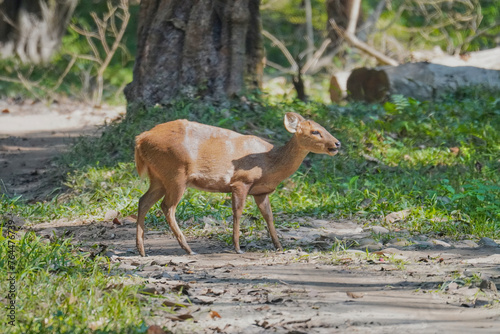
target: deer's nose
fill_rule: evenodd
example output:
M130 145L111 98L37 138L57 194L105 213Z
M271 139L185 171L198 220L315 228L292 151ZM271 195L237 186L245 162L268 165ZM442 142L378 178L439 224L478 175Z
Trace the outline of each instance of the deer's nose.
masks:
M341 146L341 142L340 141L336 141L338 142L335 142L335 146L338 148L342 147Z

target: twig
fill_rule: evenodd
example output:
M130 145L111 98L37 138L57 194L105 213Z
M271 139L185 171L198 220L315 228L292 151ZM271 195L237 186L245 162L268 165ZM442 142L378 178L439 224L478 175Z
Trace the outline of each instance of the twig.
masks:
M86 30L73 25L69 26L79 34L85 36L94 56L88 55L77 55L78 58L90 60L98 64L96 77L97 87L94 97L94 105L99 106L102 102L104 74L118 48L127 49L122 45L121 41L123 37L130 18L130 13L128 7L128 0L121 0L119 6L113 6L112 2L108 0L108 12L103 15L102 19L93 11L91 15L97 27L97 33ZM93 40L94 38L101 44L104 51L104 57L100 54ZM107 38L108 32L113 36L114 40L111 46L108 43ZM116 23L115 16L121 20L121 25L118 30Z
M355 35L359 14L361 4L361 0L351 0L350 2L349 15L349 19L348 24L346 29L346 33L350 34Z
M354 35L348 32L343 30L338 26L332 17L329 22L334 30L336 31L338 35L345 39L348 43L362 51L376 58L379 62L383 64L395 66L399 65L399 62L387 56L365 43L361 41Z
M301 74L306 74L309 69L318 62L319 59L323 54L328 46L331 42L331 38L326 38L323 42L319 49L315 52L312 58L306 62L301 70Z
M283 43L273 35L267 31L266 30L262 30L262 34L273 42L282 52L292 67L291 70L293 73L297 72L299 66L291 54Z
M24 77L21 72L17 72L18 77L21 82L26 89L36 98L40 100L42 100L41 96L38 94L36 92L33 88L33 86L37 87L38 88L39 87L38 84L32 82Z
M56 83L56 85L50 89L50 93L53 94L62 83L64 79L71 69L75 63L78 58L77 56L73 55L65 70Z
M266 60L266 65L274 68L286 74L295 74L291 68L286 68L278 64L267 59Z

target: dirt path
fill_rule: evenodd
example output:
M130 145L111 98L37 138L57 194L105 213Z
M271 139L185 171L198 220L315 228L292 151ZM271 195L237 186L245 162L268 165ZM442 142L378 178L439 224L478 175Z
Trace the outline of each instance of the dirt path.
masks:
M203 238L187 238L193 250L200 255L186 256L168 231L148 231L146 235L147 258L138 257L135 248L135 222L133 218L119 218L121 225L113 224L112 217L105 221L54 221L28 227L49 238L54 235L71 236L89 250L108 255L119 271L148 279L146 292L166 296L160 299L140 295L152 310L153 316L149 323L166 327L174 332L199 333L498 333L500 326L500 306L497 288L500 284L500 248L489 242L439 240L381 229L371 229L349 221L305 219L298 229L279 229L280 237L288 251L275 254L267 237L260 242L252 242L251 246L260 250L237 255L224 242ZM64 110L46 109L44 119L30 112L33 105L8 106L0 104L0 109L8 108L9 112L0 115L0 177L3 181L2 191L12 194L17 193L35 199L53 190L49 166L50 158L65 149L73 136L92 130L92 124L102 123L102 117L117 115L116 111L94 110L96 119L83 113L71 114L67 105ZM304 252L301 248L330 249L336 245L341 248L350 244L345 251L336 253ZM218 223L210 220L207 225Z
M75 136L98 134L97 125L101 125L117 117L126 111L124 107L111 107L93 108L84 104L67 101L47 105L41 102L27 101L0 100L0 193L5 193L10 196L21 195L28 200L44 199L53 191L58 184L55 176L50 173L54 166L50 164L52 158L66 149Z
M169 231L147 231L146 236L146 258L138 257L135 247L135 220L130 217L121 220L122 226L106 221L85 223L80 221L61 221L36 225L35 230L44 236L60 235L71 236L88 249L106 254L122 273L146 278L148 282L146 292L166 296L166 299L144 297L155 316L150 321L150 325L156 324L176 332L197 333L350 333L497 333L500 326L500 305L496 287L500 282L500 256L498 247L488 247L459 242L445 246L420 247L415 245L399 247L388 244L381 250L366 256L367 252L354 247L330 256L300 251L300 240L296 240L297 231L279 229L280 238L290 250L283 253L272 252L270 240L264 240L256 245L267 247L265 251L234 254L229 246L219 241L202 238L187 240L198 255L192 256L185 255ZM300 235L313 235L327 243L340 238L360 241L370 232L349 221L332 222L309 220L300 229ZM327 234L332 240L325 241Z

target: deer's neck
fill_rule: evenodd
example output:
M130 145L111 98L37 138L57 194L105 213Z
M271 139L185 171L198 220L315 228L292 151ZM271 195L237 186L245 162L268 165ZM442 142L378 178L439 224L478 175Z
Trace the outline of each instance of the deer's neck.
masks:
M270 153L270 158L271 166L269 174L271 178L279 183L294 173L299 167L308 153L309 151L305 150L299 146L295 135L283 146L273 148Z

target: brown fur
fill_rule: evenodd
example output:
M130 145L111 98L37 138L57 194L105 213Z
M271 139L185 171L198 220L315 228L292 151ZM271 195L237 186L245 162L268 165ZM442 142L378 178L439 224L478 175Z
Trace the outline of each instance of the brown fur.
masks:
M139 175L147 174L150 180L150 189L140 198L137 225L137 247L141 255L145 257L144 242L144 221L147 211L159 200L164 197L161 207L173 232L182 248L189 254L193 254L175 220L175 210L186 188L191 187L207 191L232 193L233 218L233 241L236 252L240 252L239 241L239 223L247 195L252 195L267 224L273 243L277 249L282 249L274 227L273 218L268 195L275 190L279 183L296 171L308 152L336 155L341 143L318 124L294 113L287 113L285 117L285 128L294 134L288 143L281 147L276 147L259 137L244 135L228 130L185 120L178 120L158 125L152 129L137 136L135 152L136 165Z

